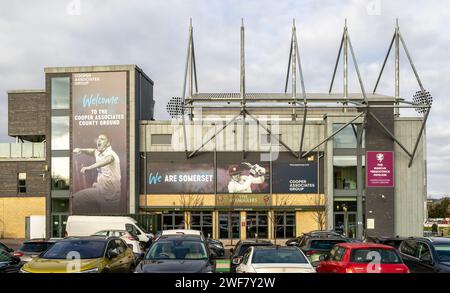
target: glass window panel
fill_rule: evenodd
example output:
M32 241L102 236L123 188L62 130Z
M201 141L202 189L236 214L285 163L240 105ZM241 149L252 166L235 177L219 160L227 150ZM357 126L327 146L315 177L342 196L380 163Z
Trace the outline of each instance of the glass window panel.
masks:
M0 158L9 158L10 156L10 143L0 143Z
M68 77L57 77L51 79L51 97L52 109L69 109L70 91L70 78Z
M295 227L293 226L286 226L285 229L285 238L291 238L295 237Z
M22 156L21 151L21 144L19 143L11 143L11 157L14 158L20 158Z
M57 213L64 213L69 212L69 199L52 199L52 212Z
M356 166L350 167L336 167L335 165L334 170L334 189L337 189L356 190L357 186L356 187L357 179L357 170Z
M22 157L25 158L29 158L33 157L33 143L23 143L21 144L22 150Z
M286 225L295 225L295 214L287 214L286 217Z
M333 144L334 148L356 148L356 141L357 143L356 136L355 132L356 130L356 125L354 125L354 130L352 126L353 125L349 125L346 127L333 137ZM341 124L333 124L333 132L337 131L340 128L346 124L343 123Z
M333 165L336 166L356 166L357 164L357 157L355 156L334 156L333 159ZM365 156L362 156L362 165L365 166Z
M45 144L43 143L33 143L33 157L38 158L44 158L45 156Z
M52 189L53 190L68 190L69 188L70 165L69 157L52 157L51 164Z
M53 150L69 150L70 146L69 131L69 119L68 115L63 117L52 117L51 120L51 148Z

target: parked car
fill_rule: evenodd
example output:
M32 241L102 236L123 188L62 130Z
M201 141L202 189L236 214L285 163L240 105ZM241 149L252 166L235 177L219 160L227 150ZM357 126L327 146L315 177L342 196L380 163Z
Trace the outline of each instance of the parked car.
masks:
M141 242L148 245L152 238L138 225L137 221L130 217L112 216L69 216L67 220L66 229L66 235L64 235L68 237L75 236L88 236L102 230L125 230L137 236Z
M10 248L4 244L0 242L0 251L3 251L1 250L8 252L6 253L10 253L14 252L14 249Z
M315 269L319 273L409 273L408 267L404 264L400 255L394 247L382 244L368 243L339 243L330 252L329 256L326 257L322 255L320 258L321 260Z
M331 234L316 235L318 234L307 234L299 246L299 247L305 254L313 265L316 266L320 260L320 256L322 255L326 257L330 252L334 245L341 243L352 242L353 240L340 236L336 236Z
M303 233L299 236L295 238L291 238L286 241L286 246L299 246L302 242L307 236L329 236L327 235L333 236L346 238L342 235L335 231L329 230L315 230L307 233Z
M126 245L131 245L136 260L140 259L143 255L144 251L144 245L140 242L138 237L130 232L123 230L103 230L91 235L94 236L103 236L108 237L113 236L118 237L125 241Z
M315 271L308 259L298 247L263 246L251 246L244 254L243 258L238 260L239 264L236 269L236 273L314 273Z
M33 240L26 241L12 254L15 256L20 258L22 262L26 263L27 262L31 261L31 259L37 256L52 246L56 241L51 240L39 239L35 239Z
M146 254L144 258L137 266L135 272L138 273L211 273L215 271L215 263L207 244L203 238L198 235L189 235L179 234L177 235L162 235L154 242Z
M213 254L215 258L219 257L223 257L225 253L225 250L222 242L218 240L213 240L215 239L208 238L207 241L210 250Z
M270 241L266 240L241 240L239 241L238 241L234 248L230 248L230 272L232 273L236 273L236 268L239 264L244 254L247 250L249 247L254 246L273 246L273 245Z
M402 241L406 239L407 238L399 237L379 237L371 236L366 238L365 242L370 243L375 243L387 245L391 246L397 249L398 249Z
M418 237L416 238L409 238L401 243L399 250L402 258L404 262L409 268L412 273L450 273L450 238L446 237L436 237L426 238Z
M23 263L19 258L12 255L8 252L5 250L0 249L0 273L15 273L19 272L20 268L23 264Z
M69 237L57 242L46 251L26 264L21 268L21 272L26 273L69 273L73 272L86 273L122 273L134 271L135 263L132 249L128 247L122 239L115 237L87 236L89 237Z

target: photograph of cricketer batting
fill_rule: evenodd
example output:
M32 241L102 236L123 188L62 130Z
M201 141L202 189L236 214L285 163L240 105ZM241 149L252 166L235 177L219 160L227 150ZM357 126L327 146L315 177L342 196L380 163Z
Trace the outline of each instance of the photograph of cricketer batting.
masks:
M262 167L257 164L252 164L248 162L243 162L240 164L230 165L228 169L228 173L230 177L230 180L228 184L228 193L252 193L252 184L261 184L265 182L266 168ZM249 170L248 175L243 174L244 171L241 166L246 166Z
M75 148L72 152L76 155L87 155L95 157L95 163L88 166L84 166L79 170L82 175L95 169L97 173L96 180L91 187L80 190L74 194L73 207L74 210L84 210L88 209L94 212L104 212L113 210L119 207L121 192L121 178L120 161L118 156L111 146L110 140L106 134L100 134L96 140L97 148Z

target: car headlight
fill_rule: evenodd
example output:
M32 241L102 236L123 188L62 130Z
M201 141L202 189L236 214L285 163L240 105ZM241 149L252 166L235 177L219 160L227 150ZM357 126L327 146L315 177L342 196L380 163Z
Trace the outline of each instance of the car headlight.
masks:
M19 273L31 273L27 271L22 268L20 268Z
M99 271L99 269L97 268L93 268L95 269L92 269L80 271L80 273L98 273Z

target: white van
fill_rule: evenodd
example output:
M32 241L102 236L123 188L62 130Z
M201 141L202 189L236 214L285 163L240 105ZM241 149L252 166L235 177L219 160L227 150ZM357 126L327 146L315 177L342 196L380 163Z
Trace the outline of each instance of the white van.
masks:
M66 228L66 236L89 236L103 230L125 230L130 232L138 237L140 242L148 242L150 238L143 229L139 227L136 220L130 217L114 216L79 216L73 215L68 217Z

